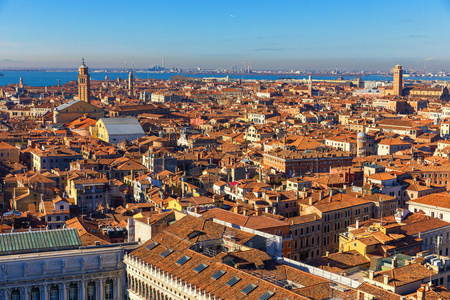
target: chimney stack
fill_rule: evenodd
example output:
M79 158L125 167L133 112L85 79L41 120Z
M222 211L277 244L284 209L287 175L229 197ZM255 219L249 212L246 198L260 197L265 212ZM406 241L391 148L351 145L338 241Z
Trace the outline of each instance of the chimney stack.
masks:
M387 285L389 284L389 277L390 279L389 275L384 275L383 282L386 286Z
M424 300L425 296L425 291L424 287L420 287L417 291L417 300Z
M373 280L374 278L374 271L373 270L369 270L369 274L367 275L369 275L369 279Z
M356 226L355 224L356 229L359 229L359 219L356 220Z
M392 260L392 268L394 269L398 267L398 262L397 257L393 257Z

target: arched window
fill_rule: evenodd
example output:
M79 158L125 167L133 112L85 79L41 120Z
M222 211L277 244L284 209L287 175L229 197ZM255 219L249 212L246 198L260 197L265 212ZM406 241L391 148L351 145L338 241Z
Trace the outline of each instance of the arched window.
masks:
M40 300L40 292L39 288L35 287L31 289L31 300Z
M89 282L87 289L87 299L90 300L96 300L96 286L95 282L91 281L92 282Z
M57 286L53 285L50 290L50 300L59 300L59 288Z
M107 279L105 283L105 295L106 299L113 299L113 287L114 289L113 280L111 279Z
M78 287L76 283L73 283L69 285L69 300L78 300Z
M11 300L20 300L20 291L18 289L14 289L11 293Z

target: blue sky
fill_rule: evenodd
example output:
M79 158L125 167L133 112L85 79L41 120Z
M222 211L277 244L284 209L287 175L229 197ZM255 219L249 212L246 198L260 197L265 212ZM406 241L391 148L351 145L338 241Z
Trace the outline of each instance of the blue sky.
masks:
M386 70L399 62L406 68L435 70L450 69L450 41L448 37L450 26L450 1L370 1L261 1L106 1L0 0L0 66L59 67L77 67L83 55L89 67L129 67L133 62L135 67L145 67L160 63L164 55L167 66L212 68L236 66L242 69L245 60L252 60L254 69L317 70L338 68L342 70Z

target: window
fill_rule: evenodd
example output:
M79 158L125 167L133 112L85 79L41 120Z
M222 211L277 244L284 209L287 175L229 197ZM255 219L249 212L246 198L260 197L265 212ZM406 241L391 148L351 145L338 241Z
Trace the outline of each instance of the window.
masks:
M230 279L226 284L226 286L231 287L241 280L239 277L234 277Z
M204 263L203 263L199 265L195 268L194 269L193 271L197 273L200 273L208 267L210 265L208 265Z
M186 255L182 257L175 263L180 266L187 262L189 259L190 261L190 257Z
M73 283L71 285L70 283L69 290L69 300L78 300L78 289L77 284Z
M250 284L244 288L241 292L246 295L248 295L250 293L255 289L256 289L257 285L255 284Z
M96 286L95 282L92 281L88 283L87 290L87 300L96 300Z
M20 300L20 294L19 290L16 289L12 291L11 294L11 300Z
M53 285L50 290L50 300L59 300L59 289L58 287Z
M109 299L113 299L113 281L112 279L108 279L105 284L105 298L109 300Z
M40 300L40 291L38 287L33 287L31 290L31 300Z
M271 291L268 291L266 292L261 296L257 299L260 300L267 300L272 297L275 293Z
M218 279L226 273L226 271L220 270L218 271L213 275L210 277L214 280L217 280Z

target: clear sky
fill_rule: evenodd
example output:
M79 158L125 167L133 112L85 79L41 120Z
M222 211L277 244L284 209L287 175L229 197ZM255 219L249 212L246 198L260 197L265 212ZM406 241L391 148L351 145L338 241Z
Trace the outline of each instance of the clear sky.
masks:
M235 66L243 68L245 60L253 62L253 69L313 70L338 68L342 70L386 70L399 63L406 68L434 70L450 69L450 0L400 0L378 1L365 0L325 1L314 0L278 1L251 0L229 1L210 0L206 1L162 1L38 0L0 0L0 67L18 66L23 67L77 67L84 56L88 66L95 68L110 67L130 67L133 61L134 67L145 68L150 65L161 64L161 58L165 56L166 66L213 68Z

